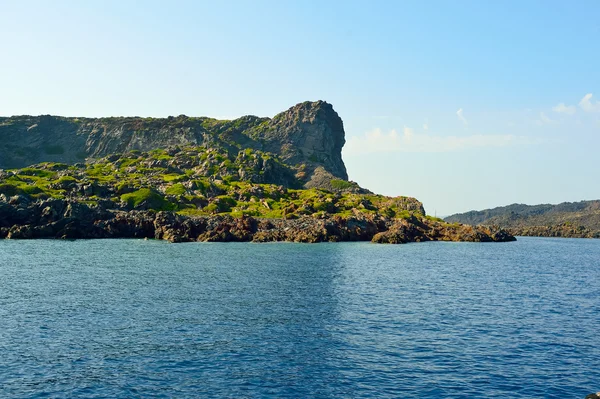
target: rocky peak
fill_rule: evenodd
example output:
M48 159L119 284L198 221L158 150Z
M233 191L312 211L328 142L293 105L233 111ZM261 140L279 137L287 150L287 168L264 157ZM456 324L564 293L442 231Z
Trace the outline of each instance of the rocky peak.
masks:
M281 158L292 164L306 164L311 171L320 165L333 176L345 180L349 179L341 155L341 151L345 141L345 134L342 120L330 104L324 101L300 103L277 115L270 122L268 128L261 132L260 138L264 140L268 151L280 154Z

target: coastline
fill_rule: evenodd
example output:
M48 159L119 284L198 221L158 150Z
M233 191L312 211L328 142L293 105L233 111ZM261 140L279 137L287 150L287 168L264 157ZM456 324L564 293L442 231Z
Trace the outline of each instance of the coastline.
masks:
M53 199L32 201L22 196L15 196L6 201L0 201L0 238L15 239L57 238L66 239L123 238L152 238L176 243L197 241L214 242L266 242L283 241L313 243L321 242L368 241L379 243L401 244L410 242L437 241L502 242L517 240L505 230L491 226L473 226L458 224L450 224L413 215L403 219L378 216L366 216L358 212L348 217L324 215L318 218L305 216L294 219L277 219L257 218L249 216L235 217L228 215L200 216L186 216L169 211L116 210L107 208L101 204L92 206L79 202L61 199Z

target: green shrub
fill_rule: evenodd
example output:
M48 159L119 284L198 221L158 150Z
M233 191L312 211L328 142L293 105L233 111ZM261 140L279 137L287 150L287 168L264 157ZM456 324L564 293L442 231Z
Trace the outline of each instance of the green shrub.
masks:
M410 212L406 210L401 210L403 211L398 212L397 211L395 216L398 218L404 219L408 219L412 216L411 212Z
M156 210L175 210L176 206L168 201L158 193L148 188L143 188L131 193L121 195L121 200L125 202L130 206L136 208L145 203L146 204L146 208Z
M446 223L443 219L436 217L428 215L426 215L425 218L429 220L444 223Z
M220 212L230 212L232 207L236 206L237 202L236 200L231 197L227 196L218 196L217 199L216 203Z
M219 207L216 203L212 203L203 208L204 211L208 213L216 213L219 211Z
M210 184L208 181L200 180L194 180L193 182L196 187L197 190L203 193L207 193L205 192L210 188Z
M162 176L164 181L167 182L176 182L181 181L186 179L186 175L185 174L181 175L181 174L172 173L170 174L165 174Z
M44 192L40 187L33 185L26 185L28 184L18 185L9 183L5 183L0 185L0 194L4 194L8 196L20 195L24 195L29 196L38 194Z
M186 193L186 188L180 183L168 187L165 191L165 193L169 195L182 195Z
M356 186L355 184L344 180L338 179L334 179L330 181L331 186L335 189L342 190L352 188Z
M71 176L66 175L59 178L57 182L60 183L77 182L77 179Z
M42 178L50 177L54 175L54 172L46 170L41 169L31 168L27 167L29 168L23 168L19 170L19 174L22 175L31 176L44 177Z

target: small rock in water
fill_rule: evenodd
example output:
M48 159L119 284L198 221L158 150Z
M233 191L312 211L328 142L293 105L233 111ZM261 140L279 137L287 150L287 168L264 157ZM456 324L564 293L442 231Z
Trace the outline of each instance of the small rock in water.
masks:
M587 399L600 399L600 392L595 393L589 394L584 398Z

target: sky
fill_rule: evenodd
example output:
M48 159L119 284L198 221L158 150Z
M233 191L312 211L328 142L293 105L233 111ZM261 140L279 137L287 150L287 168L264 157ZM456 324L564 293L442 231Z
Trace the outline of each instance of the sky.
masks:
M309 1L59 1L0 0L0 116L48 114L70 116L207 116L229 119L249 114L270 117L302 101L328 101L343 119L347 139L343 154L350 178L377 194L414 196L423 202L427 213L438 216L517 203L554 203L600 198L600 1Z

